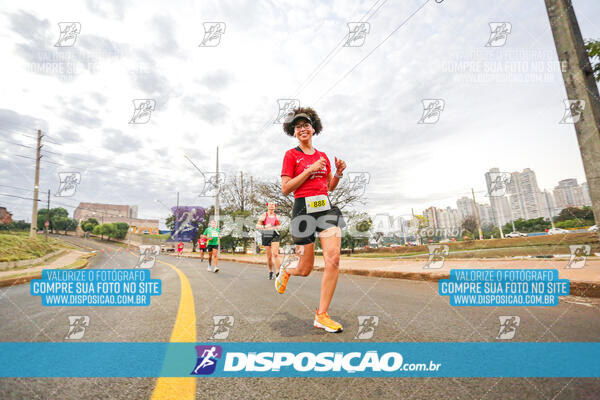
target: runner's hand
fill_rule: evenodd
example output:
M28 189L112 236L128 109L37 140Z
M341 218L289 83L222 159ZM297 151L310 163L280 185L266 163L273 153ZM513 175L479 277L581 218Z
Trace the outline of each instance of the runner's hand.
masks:
M318 171L326 168L326 161L322 156L319 160L312 164L309 168L310 172L316 172Z
M341 159L337 159L337 157L335 157L335 164L338 176L339 175L341 175L343 171L344 171L346 167L346 163L342 160Z

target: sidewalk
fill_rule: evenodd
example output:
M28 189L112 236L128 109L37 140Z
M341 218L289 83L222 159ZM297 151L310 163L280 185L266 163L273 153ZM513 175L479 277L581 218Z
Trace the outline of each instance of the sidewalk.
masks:
M41 278L41 273L43 269L58 269L67 267L76 262L79 258L91 254L87 252L75 250L69 250L64 254L50 262L42 262L41 265L29 268L14 269L0 272L0 287L23 283L35 279ZM76 269L85 268L88 264L87 260L80 266L70 267Z
M365 258L342 256L340 262L340 272L349 274L389 278L435 281L449 278L450 269L557 269L559 273L559 279L569 279L571 295L590 297L600 297L600 261L596 257L588 259L584 267L579 269L564 269L568 262L568 258L538 259L515 259L511 258L503 259L450 259L445 261L443 267L439 269L424 269L427 259L407 259L409 260ZM266 255L244 255L222 254L219 260L255 264L266 265ZM322 256L315 256L315 271L323 270L324 262ZM184 253L184 257L199 258L199 253ZM281 260L284 255L280 255Z

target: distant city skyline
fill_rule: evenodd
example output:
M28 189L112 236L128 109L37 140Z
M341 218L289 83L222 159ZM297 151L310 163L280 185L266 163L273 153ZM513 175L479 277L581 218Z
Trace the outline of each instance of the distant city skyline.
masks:
M587 181L579 184L577 178L568 178L560 180L550 193L549 189L540 190L536 173L530 168L525 168L521 171L501 171L498 167L493 167L484 175L488 192L489 205L476 197L481 226L492 225L498 227L519 219L532 219L541 217L548 220L558 215L562 209L570 207L592 206ZM444 208L431 206L423 210L422 214L428 218L430 227L439 228L451 228L460 225L467 216L476 216L473 197L463 196L456 200L456 209L449 206ZM499 183L504 185L499 192L504 194L495 194L490 190L493 186L490 176L500 177L507 180Z

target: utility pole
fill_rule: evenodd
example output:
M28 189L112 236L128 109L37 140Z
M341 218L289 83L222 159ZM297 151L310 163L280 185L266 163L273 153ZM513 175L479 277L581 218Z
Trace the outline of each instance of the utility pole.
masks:
M543 200L546 206L545 208L548 212L548 216L551 223L551 226L553 230L555 227L553 220L552 212L551 210L550 203L548 195L549 193L539 191L543 197Z
M496 215L498 227L500 232L500 236L503 240L504 238L502 224L504 217L502 210L503 206L503 202L504 198L500 197L498 200L497 198L495 203L496 205L497 217ZM490 202L492 202L492 198L490 198ZM494 210L493 206L492 209Z
M39 174L41 155L41 139L42 137L41 130L38 129L37 134L36 166L35 174L34 193L33 198L32 219L30 229L30 237L35 237L37 233L37 208L39 185Z
M241 179L241 210L244 211L244 184L243 171L240 171Z
M508 198L508 202L509 208L508 206L511 221L512 227L512 232L516 232L516 230L514 222L514 218L512 210L512 202L510 196Z
M178 209L179 207L179 192L177 192L176 209L173 215L174 217L174 227L173 232L176 232L177 230L177 219L179 215Z
M600 222L600 104L599 100L600 96L574 11L571 0L545 0L546 7L567 93L567 97L571 100L581 100L586 102L579 107L579 120L574 124L590 194L595 221Z
M253 182L253 176L250 176L250 208L252 216L254 217L255 207L254 199ZM253 235L253 239L252 244L253 242L252 250L252 254L257 254L257 240L256 235L257 237L256 230Z
M479 236L479 239L482 240L483 238L483 236L481 226L480 216L474 193L474 189L472 187L472 191L473 203L475 211L477 224Z
M47 216L45 224L45 239L47 242L48 236L49 224L50 206L50 189L48 190L47 203Z
M243 171L240 171L241 181L241 208L242 212L244 211L245 199L244 194L245 196L244 189L244 182ZM242 241L243 245L243 250L244 254L246 253L247 249L247 239L244 237ZM242 226L242 230L243 232L243 228Z
M216 156L216 178L217 190L215 198L215 220L217 225L217 229L220 229L219 220L219 197L220 193L219 176L219 149L217 145ZM219 237L218 244L218 251L217 255L220 256L221 241Z
M417 222L416 223L416 230L415 237L418 245L421 245L421 241L419 229L420 227L420 220L416 218L414 212L414 208L411 208L411 212L413 217L413 221Z
M254 209L254 200L253 183L253 176L250 176L250 196L251 210L253 213Z

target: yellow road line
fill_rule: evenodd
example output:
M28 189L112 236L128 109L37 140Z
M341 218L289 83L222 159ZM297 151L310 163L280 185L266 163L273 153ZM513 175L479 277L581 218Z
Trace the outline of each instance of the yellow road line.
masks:
M181 295L177 315L171 336L170 342L196 342L196 320L193 295L190 283L185 274L172 264L157 260L157 261L170 267L178 274L181 285ZM195 399L196 395L196 377L160 377L157 381L152 397L153 400L158 400L169 399L178 400Z

